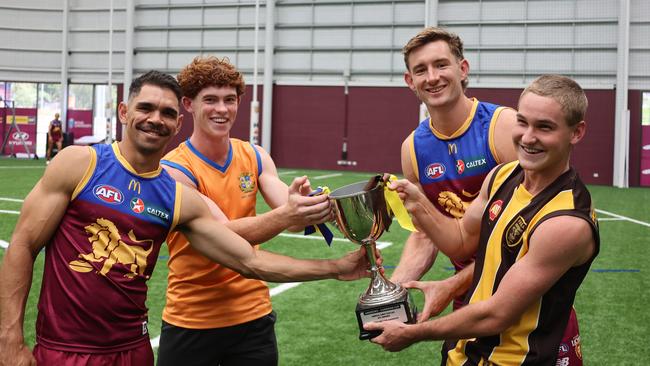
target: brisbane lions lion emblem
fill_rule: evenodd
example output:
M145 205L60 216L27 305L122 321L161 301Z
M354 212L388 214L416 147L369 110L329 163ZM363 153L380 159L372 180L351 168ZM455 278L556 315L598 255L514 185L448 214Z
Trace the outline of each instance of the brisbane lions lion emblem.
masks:
M92 245L92 252L85 254L79 254L79 260L70 261L69 266L72 270L83 273L92 271L94 267L91 263L96 263L103 262L102 268L98 273L104 276L112 269L115 264L123 264L129 271L123 276L132 279L138 276L142 276L148 279L150 276L143 276L147 266L147 258L153 249L153 240L138 240L132 230L129 231L128 236L132 243L149 243L149 249L147 250L137 245L130 245L123 240L115 224L109 220L102 218L98 218L95 222L85 227L86 232L91 235L88 240Z

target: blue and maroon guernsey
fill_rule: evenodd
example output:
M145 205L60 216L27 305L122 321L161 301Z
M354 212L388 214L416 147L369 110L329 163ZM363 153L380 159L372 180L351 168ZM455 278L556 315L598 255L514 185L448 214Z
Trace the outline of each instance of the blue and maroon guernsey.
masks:
M63 351L89 353L115 352L130 349L148 341L146 297L148 280L154 268L161 245L178 221L180 198L177 183L162 169L138 175L120 153L117 144L112 145L95 145L91 150L91 162L82 180L78 185L56 232L46 247L45 265L36 327L38 343L44 347Z
M458 218L462 217L470 203L478 194L486 176L500 161L497 153L494 148L494 125L501 111L506 108L474 99L470 115L460 128L450 136L443 135L432 126L429 118L422 121L413 133L409 136L413 169L427 197L439 211L448 216ZM458 272L472 261L461 262L452 261ZM454 300L454 308L458 308L462 303L462 297Z

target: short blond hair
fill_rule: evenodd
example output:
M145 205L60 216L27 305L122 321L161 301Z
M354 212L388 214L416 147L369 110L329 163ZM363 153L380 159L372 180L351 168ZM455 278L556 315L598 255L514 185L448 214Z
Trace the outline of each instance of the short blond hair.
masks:
M547 74L536 78L529 86L525 88L519 99L528 93L532 93L541 96L550 98L559 103L563 112L564 112L566 121L569 127L573 127L584 119L588 105L588 101L584 91L579 84L570 78L561 75Z

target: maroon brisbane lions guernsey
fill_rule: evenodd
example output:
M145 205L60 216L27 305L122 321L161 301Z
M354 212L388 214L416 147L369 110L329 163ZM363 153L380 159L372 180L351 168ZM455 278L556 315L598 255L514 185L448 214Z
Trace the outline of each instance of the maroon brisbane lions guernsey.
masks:
M56 232L46 247L45 265L36 327L38 344L43 347L63 351L85 353L117 352L136 347L148 341L146 297L148 280L154 268L161 245L178 220L180 203L179 190L175 181L162 169L138 175L120 153L117 144L111 145L95 145L91 150L91 162L82 180L78 185Z

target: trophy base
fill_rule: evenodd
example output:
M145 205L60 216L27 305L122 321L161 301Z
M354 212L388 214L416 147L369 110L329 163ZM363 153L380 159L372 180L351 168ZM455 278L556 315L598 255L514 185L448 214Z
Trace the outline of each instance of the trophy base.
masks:
M381 331L369 331L364 329L364 324L371 322L379 322L393 320L401 321L404 323L412 324L416 322L416 316L417 310L412 299L411 293L406 292L406 296L393 302L372 306L365 306L358 303L356 307L356 314L360 331L359 340L366 340L371 339L381 334Z

